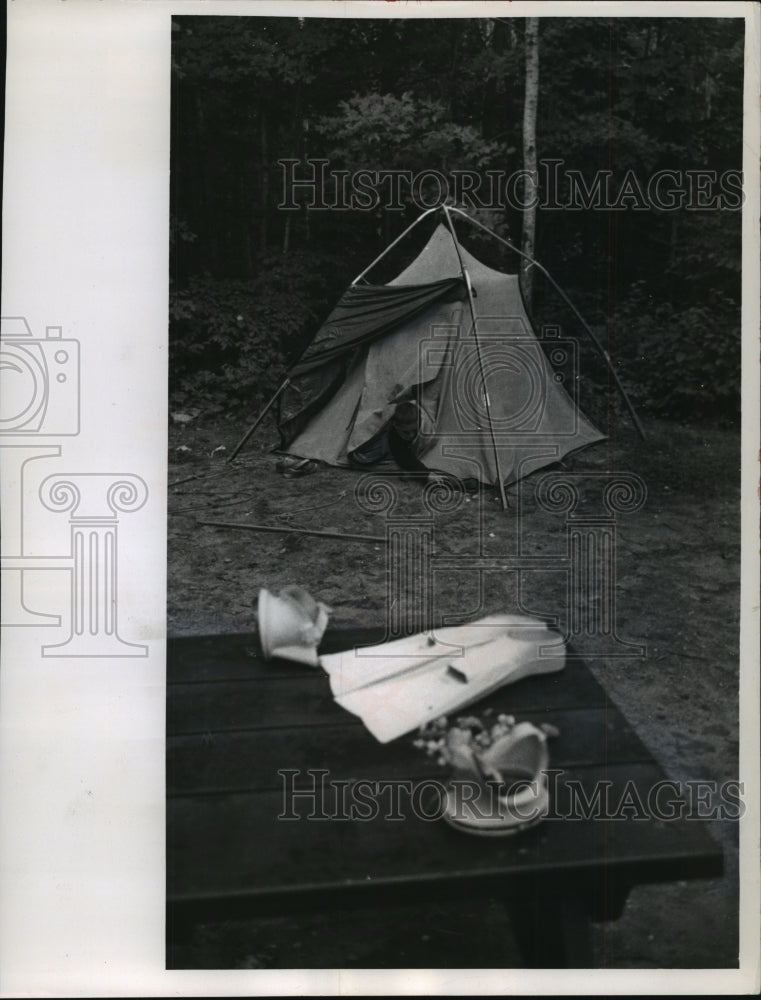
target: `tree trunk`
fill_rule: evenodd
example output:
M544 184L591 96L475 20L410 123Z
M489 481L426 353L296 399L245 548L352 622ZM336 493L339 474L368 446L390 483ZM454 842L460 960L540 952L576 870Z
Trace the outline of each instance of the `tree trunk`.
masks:
M460 38L462 31L461 23L454 19L452 20L452 51L449 75L449 111L450 117L454 118L456 114L456 100L458 93L458 79L457 79Z
M213 224L216 206L213 200L213 171L212 154L208 143L203 141L206 135L206 120L201 93L196 91L193 96L195 115L195 134L193 139L197 156L196 167L198 182L197 193L199 204L198 218L200 223L197 230L201 240L207 239L209 267L214 274L219 272L219 227Z
M267 249L268 239L269 178L269 163L268 136L266 112L262 110L260 122L260 158L261 168L260 205L261 216L260 229L260 252L264 255Z
M285 220L282 252L285 256L288 254L290 246L291 212L285 212Z
M523 155L525 176L534 180L527 180L524 189L524 199L528 204L523 211L523 222L522 245L523 252L530 256L534 255L536 223L536 208L535 203L538 184L536 146L536 121L538 97L539 67L538 36L539 18L527 18L525 32L525 54L526 62L523 131ZM529 307L532 303L532 284L533 270L528 267L528 261L522 260L524 296Z

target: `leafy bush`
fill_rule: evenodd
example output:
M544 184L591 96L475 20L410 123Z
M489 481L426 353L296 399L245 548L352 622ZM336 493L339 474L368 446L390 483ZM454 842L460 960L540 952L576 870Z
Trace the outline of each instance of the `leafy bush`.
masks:
M696 305L680 308L668 302L650 309L638 309L636 296L630 306L616 317L617 339L622 348L621 361L629 391L644 411L672 418L735 420L739 413L741 350L739 311L734 301L726 299L713 303L712 308ZM625 342L630 348L624 352Z
M262 405L272 395L292 364L310 340L336 294L332 273L335 263L322 254L319 266L304 256L296 254L269 258L261 262L260 273L256 280L217 279L207 274L191 278L185 288L173 290L170 296L170 395L172 406L198 409L210 413L245 405L248 411Z

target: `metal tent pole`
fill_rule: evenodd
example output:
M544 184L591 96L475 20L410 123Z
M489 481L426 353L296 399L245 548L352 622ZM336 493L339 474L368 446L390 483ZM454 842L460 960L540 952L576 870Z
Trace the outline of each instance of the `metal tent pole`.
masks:
M428 215L439 210L440 206L436 206L427 210L422 214L384 249L351 283L352 286L357 284L371 269L419 223Z
M576 316L598 351L605 361L632 419L636 429L642 440L646 441L646 436L632 404L612 364L610 356L567 295L550 274L539 262L470 216L462 210L452 207L450 211L455 211L471 223L484 231L538 268L540 272L544 275Z
M491 417L491 412L488 388L486 382L486 376L477 328L477 320L470 277L461 255L460 249L448 207L444 204L443 209L454 244L460 266L466 285L473 326L474 337L485 399L487 417L495 460L497 481L499 489L503 510L508 510L508 505L500 464L497 444Z
M228 464L233 462L278 398L290 383L290 377L287 377L281 384L275 393L260 413L256 420L247 431L227 460Z

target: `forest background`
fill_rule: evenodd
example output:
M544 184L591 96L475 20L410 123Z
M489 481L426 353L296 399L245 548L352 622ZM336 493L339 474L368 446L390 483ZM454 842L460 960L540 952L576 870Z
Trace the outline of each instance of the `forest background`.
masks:
M181 17L173 21L170 336L172 409L187 412L256 414L313 336L346 284L437 197L435 170L449 180L459 171L512 178L511 195L489 208L465 198L471 214L520 246L524 204L537 194L535 255L565 289L607 348L633 401L645 414L691 423L735 424L739 417L743 21L734 19L673 18L542 18L538 35L539 75L536 127L538 190L522 182L527 19L345 19ZM384 170L429 175L416 187L400 183L396 207L382 178L364 201L369 210L310 208L308 203L341 204L340 170L380 176ZM536 321L562 325L564 335L584 337L582 329L545 279L534 279L532 303ZM491 265L517 271L518 256L465 226L463 243ZM602 419L599 391L607 382L603 367L586 357L584 371L591 384L580 399L592 418ZM324 160L322 184L289 188L288 178L308 179L317 160ZM582 202L569 211L574 176L582 178ZM601 181L609 199L583 196ZM664 172L660 198L652 198L652 179ZM422 245L411 241L409 260Z

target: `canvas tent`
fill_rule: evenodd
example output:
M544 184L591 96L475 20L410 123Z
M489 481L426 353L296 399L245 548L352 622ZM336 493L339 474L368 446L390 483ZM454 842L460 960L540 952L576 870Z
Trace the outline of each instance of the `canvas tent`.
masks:
M505 486L577 449L601 440L603 436L583 415L562 385L562 375L550 363L533 329L522 300L518 276L497 271L480 262L459 243L449 215L441 222L415 260L386 285L363 284L360 276L345 293L287 379L281 395L278 424L283 452L337 466L349 465L382 439L400 401L414 398L427 419L419 461L430 470L498 486Z

